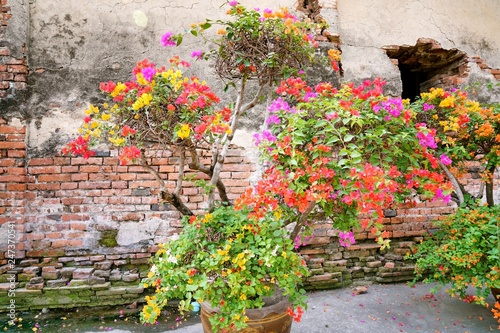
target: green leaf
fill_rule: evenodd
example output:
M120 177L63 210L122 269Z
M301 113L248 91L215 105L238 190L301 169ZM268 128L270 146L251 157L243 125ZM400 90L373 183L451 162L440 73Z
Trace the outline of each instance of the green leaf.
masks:
M186 291L196 291L198 288L198 286L193 284L187 284L186 287Z
M351 140L355 137L351 134L347 134L344 138L344 142L348 142L353 141Z
M351 151L349 155L350 155L351 158L357 158L362 156L362 155L359 151L355 150L353 151Z
M204 23L199 26L204 30L209 29L212 25L211 23L207 22Z

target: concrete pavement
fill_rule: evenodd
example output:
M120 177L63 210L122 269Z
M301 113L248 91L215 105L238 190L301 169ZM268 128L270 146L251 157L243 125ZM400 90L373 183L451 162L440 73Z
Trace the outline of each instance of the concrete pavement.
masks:
M309 292L308 309L304 314L300 323L292 323L292 333L328 333L332 332L353 333L396 333L401 332L446 333L474 333L497 332L499 324L489 309L452 298L442 290L434 296L430 294L430 285L421 285L411 288L404 284L392 284L388 285L370 285L366 294L353 295L353 290L349 288L315 292ZM199 333L203 331L198 315L194 315L189 321L174 329L160 332L190 333ZM141 327L131 331L123 330L112 330L116 333L151 332L147 328ZM494 299L490 294L487 302L493 305ZM157 327L153 332L159 332Z

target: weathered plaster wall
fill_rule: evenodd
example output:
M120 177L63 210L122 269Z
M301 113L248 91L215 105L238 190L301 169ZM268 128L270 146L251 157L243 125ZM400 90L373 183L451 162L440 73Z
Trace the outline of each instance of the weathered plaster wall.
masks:
M392 45L415 45L418 38L431 38L437 41L445 49L458 49L466 53L469 57L478 56L485 60L491 68L500 68L500 55L497 51L500 47L500 37L498 33L498 18L500 14L500 2L493 0L482 0L478 1L460 0L366 0L357 1L338 0L339 30L343 45L343 65L346 80L360 80L364 78L370 78L382 74L389 82L390 89L396 91L401 89L401 84L398 80L397 68L391 68L386 55L381 49L385 46ZM484 79L494 79L491 74Z
M98 86L99 82L111 80L127 80L135 63L145 58L152 60L158 64L167 63L171 56L178 54L185 59L190 59L191 50L205 48L202 39L187 36L180 48L163 48L159 42L162 34L167 31L179 32L189 29L191 23L198 23L207 18L222 18L225 14L225 9L219 7L225 2L221 0L205 1L118 0L104 1L93 0L84 2L73 0L55 0L53 1L33 1L30 10L31 17L29 59L31 72L30 79L30 93L23 109L24 115L28 120L28 143L30 155L43 156L52 151L68 140L69 133L73 133L80 120L82 111L88 104L99 99ZM255 6L276 8L294 4L289 0L279 1L241 1L249 6ZM201 77L209 79L213 77L211 68L204 64L194 63L191 70Z

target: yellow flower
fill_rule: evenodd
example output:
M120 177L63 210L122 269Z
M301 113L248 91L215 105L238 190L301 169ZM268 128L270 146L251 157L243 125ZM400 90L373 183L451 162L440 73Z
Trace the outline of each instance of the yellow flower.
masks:
M145 106L149 105L152 99L152 95L147 93L144 93L134 102L132 106L134 110L137 110Z
M121 137L117 138L109 138L109 140L112 144L116 146L120 146L124 144L125 142L125 138Z
M334 60L337 61L339 61L341 59L340 52L339 50L332 49L331 48L328 52L329 57Z
M94 130L89 134L93 137L96 138L100 138L101 134L101 130L98 128Z
M144 77L142 73L138 73L137 75L136 73L136 78L138 83L141 85L148 85L148 82Z
M220 256L223 256L228 254L228 251L220 249L218 249L217 252Z
M286 259L287 255L285 251L282 252L282 257Z
M103 114L101 118L102 118L102 120L106 121L110 119L111 115L106 113L104 114Z
M246 300L247 299L246 295L242 293L240 296L240 300Z
M190 133L190 128L188 124L182 124L180 129L176 132L177 136L181 139L185 139L185 138L189 137Z
M455 106L455 97L453 96L448 96L448 97L441 101L439 105L439 107L445 108L446 107L450 107L450 108Z
M110 95L113 97L117 97L120 93L126 90L126 87L123 83L119 82L111 93Z

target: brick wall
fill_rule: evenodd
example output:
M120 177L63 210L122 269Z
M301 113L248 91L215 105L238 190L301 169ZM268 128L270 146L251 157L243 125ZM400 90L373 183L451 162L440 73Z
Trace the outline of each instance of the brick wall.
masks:
M159 202L156 196L156 184L151 175L138 166L120 166L116 157L104 153L89 159L63 157L27 158L25 141L26 129L18 120L8 123L0 117L0 245L0 300L7 297L7 291L10 287L9 278L15 276L17 307L21 309L48 307L72 307L88 305L87 298L78 297L80 292L93 297L92 303L105 305L130 303L134 300L141 300L140 279L146 275L149 268L148 262L158 243L167 241L171 235L179 230L179 215L167 205ZM355 284L405 281L412 278L413 266L403 259L410 247L421 240L426 230L431 227L432 221L452 212L454 206L436 202L425 202L408 209L399 210L383 221L392 239L391 249L381 251L368 231L362 230L356 235L357 243L349 248L340 247L330 223L317 223L314 237L300 249L312 274L305 282L309 289L333 288ZM230 151L222 176L228 180L230 198L235 199L250 185L249 178L253 170L243 150L237 148ZM170 186L174 186L175 172L175 157L167 153L158 153L151 160ZM183 193L191 210L202 211L206 200L196 187L188 186ZM118 244L121 230L127 236L139 234L153 225L149 236L140 238L134 243ZM465 177L468 189L478 189L478 180L473 172ZM7 236L9 226L15 227L15 237L9 244ZM72 293L73 297L52 297L59 292ZM9 260L15 258L15 264L11 267ZM101 242L107 238L111 243Z
M11 54L12 51L9 46L0 46L0 99L5 98L12 98L17 90L27 90L27 79L28 69L25 57L13 57ZM0 0L1 7L0 8L0 41L4 35L7 28L8 22L12 15L8 4L8 0ZM24 54L24 46L22 52Z

